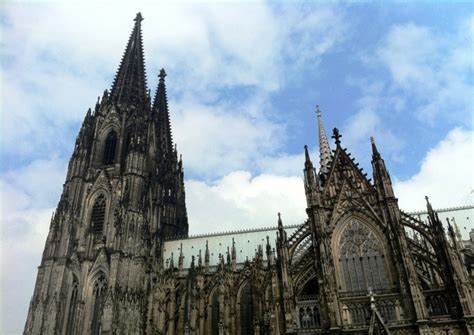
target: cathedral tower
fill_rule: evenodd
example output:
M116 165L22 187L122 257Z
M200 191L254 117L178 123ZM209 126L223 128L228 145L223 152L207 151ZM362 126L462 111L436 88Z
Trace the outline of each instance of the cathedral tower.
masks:
M165 70L160 71L158 88L152 105L147 86L141 32L142 17L139 12L110 92L106 90L93 110L88 110L76 140L59 204L52 218L25 327L25 334L109 334L118 328L127 333L138 333L144 330L150 275L162 266L161 251L164 239L178 236L185 237L188 233L182 161L173 145L165 83Z

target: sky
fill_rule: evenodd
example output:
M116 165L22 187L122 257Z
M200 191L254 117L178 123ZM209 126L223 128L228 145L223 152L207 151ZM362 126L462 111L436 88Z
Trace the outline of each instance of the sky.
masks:
M284 224L302 223L305 219L305 201L302 177L304 144L309 146L313 162L318 163L315 107L320 105L327 133L337 126L342 134L342 143L370 176L370 136L374 136L391 175L400 207L406 211L424 210L424 195L429 195L435 209L474 204L474 60L474 9L472 4L430 2L404 3L335 3L204 2L192 3L120 2L24 2L2 1L0 11L1 46L0 99L1 293L0 334L18 334L22 332L52 212L58 202L75 139L86 111L111 84L132 28L135 14L141 12L148 85L154 95L160 67L165 69L174 140L183 156L188 214L191 234L276 225L277 211L282 213Z

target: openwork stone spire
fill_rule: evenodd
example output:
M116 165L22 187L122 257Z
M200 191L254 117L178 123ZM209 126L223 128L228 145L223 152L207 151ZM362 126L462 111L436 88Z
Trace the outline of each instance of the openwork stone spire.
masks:
M127 105L133 105L137 107L145 107L147 100L147 90L143 48L141 30L141 21L143 20L141 13L137 13L135 20L135 24L122 59L113 84L111 92L111 101L118 104Z
M160 135L160 146L164 153L170 153L173 149L171 128L169 112L166 89L165 81L166 73L164 69L160 69L159 81L154 100L153 105L153 111L157 114L158 118L158 127Z
M328 165L330 164L332 155L327 136L325 130L319 106L316 106L316 111L318 123L319 135L320 162L320 173L328 173Z

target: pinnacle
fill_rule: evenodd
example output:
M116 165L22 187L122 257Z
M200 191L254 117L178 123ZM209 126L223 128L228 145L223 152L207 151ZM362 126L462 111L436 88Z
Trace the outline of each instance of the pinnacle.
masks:
M309 162L310 160L308 149L308 146L306 145L304 146L305 154L305 158L306 162Z
M376 145L375 140L373 136L371 136L370 139L372 148L372 152L374 159L376 158L380 158L380 153L379 153Z

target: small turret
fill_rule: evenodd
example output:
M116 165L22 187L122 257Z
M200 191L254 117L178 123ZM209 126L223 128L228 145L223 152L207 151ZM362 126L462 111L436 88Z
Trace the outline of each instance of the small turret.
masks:
M316 172L314 168L311 160L309 154L307 145L304 146L305 156L304 181L307 204L308 208L319 203L319 194L318 194L320 190L319 183L316 178Z
M236 254L235 241L233 237L232 239L231 256L232 264L232 268L234 272L236 269L237 262L236 257L237 259Z
M205 272L208 272L209 270L210 254L209 252L208 241L206 240L205 254L204 259Z
M181 273L183 270L184 257L183 252L183 246L181 242L180 247L180 251L178 263L178 268Z
M393 198L394 196L393 188L390 176L383 160L379 152L375 143L375 139L372 137L370 138L372 149L372 159L373 175L375 186L381 197L386 198Z

